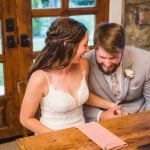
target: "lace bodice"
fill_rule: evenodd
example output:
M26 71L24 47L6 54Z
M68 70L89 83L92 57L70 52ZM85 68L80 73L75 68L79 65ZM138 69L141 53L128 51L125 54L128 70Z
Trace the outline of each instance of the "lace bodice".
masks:
M89 92L85 78L85 74L83 70L83 78L81 82L80 86L76 92L74 96L61 90L57 90L54 85L53 85L49 83L49 91L47 95L45 96L41 102L41 116L40 121L46 126L51 129L56 130L71 127L76 125L80 123L84 123L85 122L83 114L83 110L82 105L87 101L89 94ZM46 73L42 71L42 72L48 80Z

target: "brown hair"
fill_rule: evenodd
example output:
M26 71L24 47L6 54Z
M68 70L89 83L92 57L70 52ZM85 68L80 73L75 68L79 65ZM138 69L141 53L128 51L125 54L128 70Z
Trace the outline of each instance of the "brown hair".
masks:
M80 42L84 37L87 31L87 28L81 23L73 19L67 17L63 17L55 20L51 25L51 26L47 32L47 37L45 41L45 46L41 52L37 57L34 64L33 65L28 74L28 78L30 77L33 72L40 69L45 70L52 70L61 69L67 66L68 65L75 54Z
M118 52L118 50L124 48L125 46L125 34L124 30L122 26L116 23L100 23L96 28L94 35L94 41L95 49L97 50L99 46L103 47L106 51L111 52Z

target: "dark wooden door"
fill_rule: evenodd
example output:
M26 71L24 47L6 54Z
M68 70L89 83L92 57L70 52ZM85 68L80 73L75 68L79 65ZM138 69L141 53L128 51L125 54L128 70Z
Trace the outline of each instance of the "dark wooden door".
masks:
M15 137L22 134L23 129L19 121L20 107L24 92L25 86L25 82L27 71L32 63L31 42L30 40L31 38L29 34L31 29L31 23L29 27L31 16L28 14L32 14L27 10L31 10L29 6L30 1L13 0L1 0L0 7L0 24L1 22L0 29L1 33L0 38L0 75L0 139L10 138L11 137ZM24 39L28 41L26 46L26 41L23 41Z
M19 101L17 85L18 80L19 76L19 72L18 67L19 67L18 60L18 56L17 37L17 33L16 10L16 2L11 0L1 0L0 5L0 19L1 27L0 25L1 34L0 43L1 41L0 54L0 139L4 139L10 137L16 136L20 134L21 132L21 125L20 125L18 117L20 105L18 102Z

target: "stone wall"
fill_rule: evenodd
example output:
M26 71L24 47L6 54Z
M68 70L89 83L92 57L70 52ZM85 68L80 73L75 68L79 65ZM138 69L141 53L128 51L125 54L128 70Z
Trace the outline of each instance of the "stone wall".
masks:
M124 3L124 7L123 18L124 22L123 22L125 29L126 33L127 45L133 45L133 46L142 48L150 51L150 0L125 0Z

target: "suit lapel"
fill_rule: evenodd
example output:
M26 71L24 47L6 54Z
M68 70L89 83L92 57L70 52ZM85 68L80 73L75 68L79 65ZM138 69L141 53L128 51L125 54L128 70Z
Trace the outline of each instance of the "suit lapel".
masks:
M125 52L123 56L122 63L123 66L122 67L123 78L121 79L123 80L122 83L122 91L120 97L118 98L119 102L123 101L125 98L127 94L129 88L130 80L129 78L128 80L128 78L124 76L124 71L127 67L128 65L133 64L132 59L131 53L129 53L129 52L126 47Z
M120 102L124 101L125 98L127 94L129 87L130 80L126 78L125 77L123 82L122 80L123 85L121 94L118 98L118 99L119 104Z

